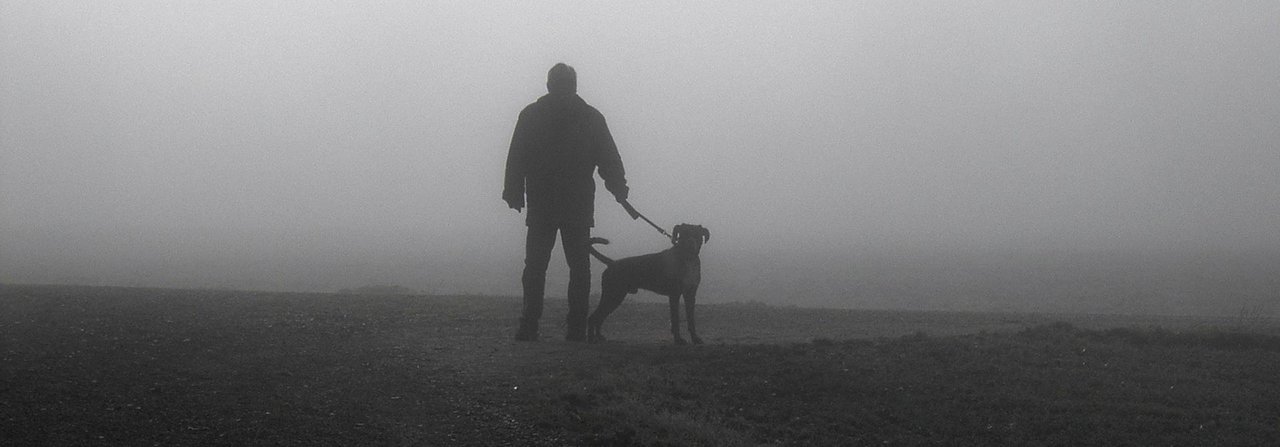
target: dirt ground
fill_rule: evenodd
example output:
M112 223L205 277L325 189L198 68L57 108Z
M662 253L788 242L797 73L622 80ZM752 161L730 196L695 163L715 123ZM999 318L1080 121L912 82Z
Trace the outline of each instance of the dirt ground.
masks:
M469 296L375 296L93 287L0 285L0 427L7 445L557 445L582 441L544 412L558 411L532 390L568 380L565 376L647 360L652 353L682 353L728 345L787 344L928 334L932 336L1015 331L1063 318L1083 327L1147 326L1191 327L1215 323L1196 319L822 310L736 304L700 305L698 315L704 346L672 346L665 304L632 300L621 307L604 326L611 342L593 346L563 341L564 301L549 299L539 343L512 342L520 302L514 298Z

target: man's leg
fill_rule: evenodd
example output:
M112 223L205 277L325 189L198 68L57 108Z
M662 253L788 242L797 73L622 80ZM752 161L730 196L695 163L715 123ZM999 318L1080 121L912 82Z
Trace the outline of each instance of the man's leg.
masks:
M546 272L553 246L555 241L556 227L549 225L531 225L527 229L525 266L522 274L523 297L523 307L519 329L515 338L520 341L535 341L538 337L538 322L542 314Z
M573 341L586 341L586 325L589 308L589 299L591 280L591 267L588 247L590 234L590 227L561 227L561 238L567 264L569 268L568 300L569 312L568 310L566 340Z

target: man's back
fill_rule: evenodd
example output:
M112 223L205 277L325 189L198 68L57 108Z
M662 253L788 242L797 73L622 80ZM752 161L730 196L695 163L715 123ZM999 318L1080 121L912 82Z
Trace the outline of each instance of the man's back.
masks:
M526 160L525 165L526 175L533 177L549 175L579 175L590 176L596 161L592 150L600 145L594 142L600 139L601 130L604 126L604 117L577 95L549 95L542 97L522 111L519 120L527 122L528 128L524 138Z
M626 187L624 170L614 142L602 114L575 94L547 94L521 112L513 137L507 165L504 199L522 190L528 198L528 223L566 223L592 226L593 220L595 183L592 174L598 166L607 189L615 195L625 197Z

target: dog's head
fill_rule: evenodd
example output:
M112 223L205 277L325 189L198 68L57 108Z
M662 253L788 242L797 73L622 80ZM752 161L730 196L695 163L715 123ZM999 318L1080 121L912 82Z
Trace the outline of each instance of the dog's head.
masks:
M673 242L677 251L682 254L692 256L696 256L700 253L701 245L710 239L709 230L699 225L683 224L676 225L672 233Z

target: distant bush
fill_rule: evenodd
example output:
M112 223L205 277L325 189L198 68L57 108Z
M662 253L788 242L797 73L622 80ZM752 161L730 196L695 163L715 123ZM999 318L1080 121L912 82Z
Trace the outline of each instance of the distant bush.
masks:
M1275 310L1273 305L1263 304L1255 304L1251 305L1242 305L1235 319L1235 326L1242 331L1252 329L1262 328L1270 325L1275 318Z
M901 339L905 341L914 342L922 342L927 341L931 338L927 332L921 330L917 330L911 334L902 337Z
M338 291L339 294L350 295L415 295L419 293L415 290L396 285L370 285L352 289L342 289Z
M1172 332L1161 328L1139 329L1118 328L1091 334L1092 338L1103 340L1119 340L1138 345L1176 346L1181 347L1197 346L1227 350L1249 350L1254 349L1270 351L1280 351L1280 337L1262 334L1215 329L1201 332Z
M1212 329L1204 331L1176 332L1160 327L1142 328L1114 328L1099 331L1080 329L1062 321L1029 328L1018 333L1023 337L1042 340L1052 340L1083 339L1105 343L1118 342L1140 346L1191 347L1201 347L1226 350L1251 350L1280 351L1280 336L1269 335L1235 330Z
M1027 328L1019 332L1020 335L1035 338L1058 338L1075 336L1082 332L1071 324L1059 321L1051 323Z
M748 301L734 301L723 303L723 305L728 306L737 306L750 308L761 309L768 308L773 306L763 302L755 300Z

